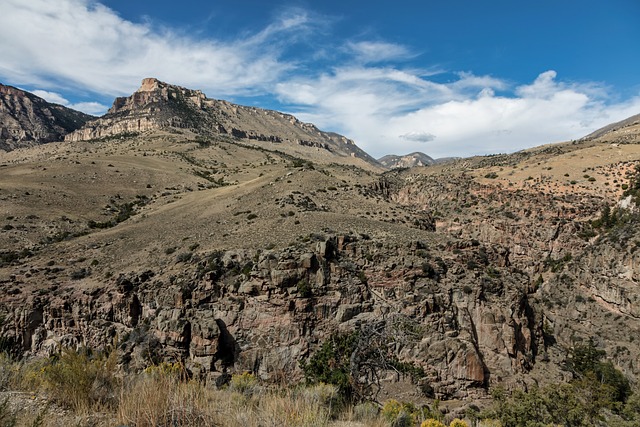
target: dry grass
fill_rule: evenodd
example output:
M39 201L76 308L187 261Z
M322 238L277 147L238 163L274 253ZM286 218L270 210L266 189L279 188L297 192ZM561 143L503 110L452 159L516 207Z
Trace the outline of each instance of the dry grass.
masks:
M19 392L0 391L0 403L5 403L0 410L0 427L76 425L147 427L191 426L262 427L384 426L389 424L379 414L374 404L352 406L343 404L336 387L324 384L305 387L283 388L271 388L260 384L253 376L246 374L234 376L230 385L223 389L216 389L196 381L183 381L179 372L162 365L139 374L132 374L123 379L119 376L109 357L81 352L66 351L54 358L35 360L26 363L13 361L5 356L0 357L0 371L3 390L23 390Z
M117 416L120 423L131 426L143 427L172 426L227 426L231 427L252 426L329 426L334 418L335 400L336 391L334 387L323 385L310 388L274 391L258 388L244 389L244 393L233 389L219 390L208 388L198 382L179 382L175 376L155 375L136 379L122 390Z

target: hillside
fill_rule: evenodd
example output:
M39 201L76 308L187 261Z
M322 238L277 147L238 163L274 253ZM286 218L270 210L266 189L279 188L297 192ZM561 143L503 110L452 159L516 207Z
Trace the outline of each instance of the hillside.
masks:
M8 151L19 148L55 141L62 141L65 135L83 126L86 122L94 117L56 104L49 103L43 99L32 94L13 87L0 84L0 150Z
M346 138L321 132L286 115L208 99L198 92L147 79L132 97L117 99L109 113L66 137L66 142L51 143L0 155L0 228L0 309L3 348L20 355L49 355L62 346L105 348L117 340L120 368L133 373L163 361L179 361L189 375L212 384L230 373L252 372L264 382L302 382L305 375L300 363L309 361L339 333L359 332L352 363L355 392L382 402L391 397L420 404L438 400L449 415L463 416L468 408L489 406L491 392L501 387L512 390L570 381L566 363L572 348L592 341L633 385L639 380L640 325L637 247L640 148L635 127L584 140L544 146L512 154L461 159L428 167L385 172ZM382 361L360 352L367 346L385 355Z

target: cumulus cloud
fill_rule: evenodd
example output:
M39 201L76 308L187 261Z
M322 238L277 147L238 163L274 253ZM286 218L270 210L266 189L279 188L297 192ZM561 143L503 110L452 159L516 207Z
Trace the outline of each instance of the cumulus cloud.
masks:
M346 134L376 158L389 153L401 154L420 150L433 157L463 156L515 151L533 146L579 138L602 126L640 112L640 96L618 104L607 104L605 100L606 88L595 83L571 84L558 81L556 72L552 70L542 72L533 82L513 87L508 81L489 76L477 76L470 73L457 73L457 79L444 83L438 83L415 72L370 67L360 69L355 73L349 69L336 69L333 74L326 74L316 79L299 79L294 86L304 88L304 93L316 95L297 99L295 87L284 83L278 86L280 96L293 103L292 110L304 119ZM403 78L394 78L398 72Z

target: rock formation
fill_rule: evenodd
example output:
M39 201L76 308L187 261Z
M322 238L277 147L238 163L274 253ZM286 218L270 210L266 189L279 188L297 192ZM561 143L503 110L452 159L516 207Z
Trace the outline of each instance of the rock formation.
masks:
M66 134L79 128L93 117L57 104L52 104L34 95L16 88L0 84L0 150L9 151L18 148L55 141L62 141Z

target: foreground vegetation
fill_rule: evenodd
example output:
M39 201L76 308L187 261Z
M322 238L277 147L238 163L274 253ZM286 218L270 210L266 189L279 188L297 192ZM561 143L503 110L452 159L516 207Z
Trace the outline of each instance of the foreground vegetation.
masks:
M336 386L321 383L302 387L283 387L275 389L261 385L253 375L246 373L232 376L229 383L220 390L198 381L187 380L179 364L163 364L148 368L142 373L123 376L117 374L115 352L109 355L80 351L66 350L54 357L26 362L16 362L5 355L0 358L0 389L5 390L21 390L28 401L39 395L49 403L29 411L14 402L10 402L10 394L5 392L0 403L0 427L27 426L106 426L121 425L141 427L182 426L329 426L333 425L354 426L446 426L438 420L428 418L429 410L418 410L412 405L389 400L382 408L371 402L354 404L346 402ZM467 424L455 419L450 425L460 427Z
M567 365L576 378L571 383L508 393L500 389L494 390L495 405L480 412L472 405L466 414L466 421L448 418L439 410L437 400L431 407L390 400L381 405L370 401L358 402L346 399L338 386L321 382L300 387L285 387L273 388L260 384L256 377L247 373L232 376L228 384L220 389L187 379L181 365L165 363L147 368L144 372L124 376L118 374L116 353L106 354L67 350L51 358L18 363L5 355L0 356L0 390L21 390L25 400L34 400L38 394L48 403L27 410L18 402L11 402L9 393L3 391L0 401L0 427L29 426L107 426L120 425L142 427L183 426L309 426L438 427L491 426L518 427L613 425L627 427L640 426L640 396L632 394L628 381L608 362L601 361L604 354L590 343L574 351Z

